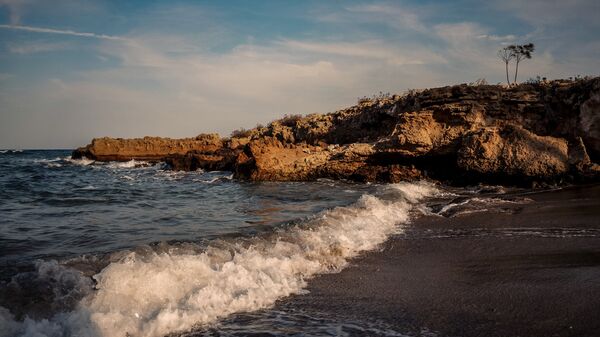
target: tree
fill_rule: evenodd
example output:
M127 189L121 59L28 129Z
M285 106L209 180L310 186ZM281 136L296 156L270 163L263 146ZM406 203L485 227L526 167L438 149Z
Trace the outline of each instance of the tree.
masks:
M510 83L508 71L508 67L510 60L512 60L516 56L513 51L513 47L516 47L511 45L512 46L509 46L499 50L497 54L500 59L505 63L506 72L507 84L510 85Z
M532 58L531 54L535 51L535 47L533 43L529 43L524 45L512 45L508 47L513 55L516 61L516 66L515 70L514 83L518 82L517 81L518 69L519 63L523 60Z

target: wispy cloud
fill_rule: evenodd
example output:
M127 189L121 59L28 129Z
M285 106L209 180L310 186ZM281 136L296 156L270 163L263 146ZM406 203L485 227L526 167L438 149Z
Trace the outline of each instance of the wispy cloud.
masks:
M384 61L392 65L418 65L436 63L446 63L443 58L427 49L413 46L403 49L380 40L373 40L354 42L321 42L293 40L287 40L280 43L283 46L288 47L291 54L295 50L300 50L320 55L335 55L338 57L378 60Z
M64 30L48 28L40 27L29 26L19 25L11 25L1 24L0 28L26 31L40 33L55 34L75 36L93 38L111 40L117 40L124 41L128 40L127 38L116 36L101 34L86 32L79 32L71 30Z
M418 14L413 9L403 6L384 4L372 4L368 5L363 5L347 8L348 12L357 13L362 16L373 20L377 22L382 22L399 29L411 29L415 31L425 31L427 30L425 26L422 22Z
M7 45L9 52L17 54L30 54L63 50L70 48L72 46L68 43L62 42L55 43L42 41L35 41L33 42L11 43Z

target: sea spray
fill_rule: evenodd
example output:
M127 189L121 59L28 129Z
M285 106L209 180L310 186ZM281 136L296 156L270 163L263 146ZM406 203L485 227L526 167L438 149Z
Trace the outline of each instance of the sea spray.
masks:
M309 278L319 273L338 271L348 264L348 259L363 251L373 249L398 229L397 224L408 222L411 208L424 198L436 194L438 189L427 183L402 183L383 187L378 196L364 195L354 204L325 211L302 223L279 229L271 234L232 242L217 240L199 254L197 249L178 249L127 253L119 260L111 263L95 276L97 290L86 297L70 312L58 314L47 320L34 320L27 318L22 322L16 323L6 310L0 310L0 323L8 328L3 332L6 336L163 336L169 333L185 331L236 312L251 311L270 306L279 298L301 292Z

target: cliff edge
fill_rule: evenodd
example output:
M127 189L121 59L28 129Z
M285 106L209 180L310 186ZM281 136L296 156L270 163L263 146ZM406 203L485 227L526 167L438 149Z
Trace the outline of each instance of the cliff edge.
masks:
M498 85L457 85L361 100L355 106L328 114L312 114L305 116L287 116L266 126L235 133L229 138L221 138L216 134L204 134L195 138L177 139L150 137L139 139L95 138L90 145L73 151L73 158L85 157L101 161L145 160L166 161L174 170L231 170L238 179L290 181L295 180L312 180L320 178L343 179L364 182L392 182L428 178L459 184L483 182L492 183L521 184L596 181L600 176L600 166L594 163L600 161L600 77L573 81L561 80L520 85L508 88Z

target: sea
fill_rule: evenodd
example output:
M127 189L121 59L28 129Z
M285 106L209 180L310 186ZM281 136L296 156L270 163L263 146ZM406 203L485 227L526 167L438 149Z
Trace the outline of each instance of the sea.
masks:
M316 312L299 312L291 305L284 310L272 308L290 296L302 296L311 280L323 274L335 274L347 267L359 254L376 249L391 236L401 234L414 218L424 214L446 216L485 210L487 204L497 202L516 202L498 196L515 193L496 186L476 186L469 188L452 188L427 182L388 184L364 184L327 180L311 182L248 182L234 179L231 172L174 172L164 164L137 161L119 162L100 162L70 159L70 150L1 150L0 155L0 336L247 336L403 336L402 332L370 320L343 322Z

